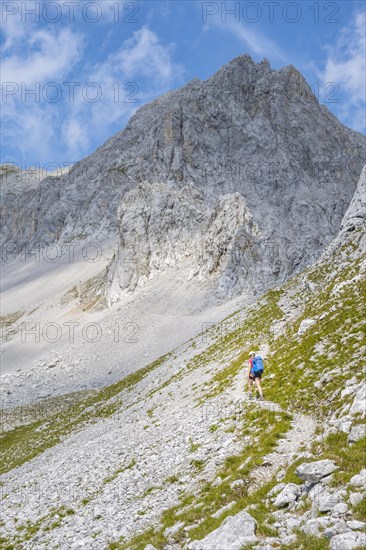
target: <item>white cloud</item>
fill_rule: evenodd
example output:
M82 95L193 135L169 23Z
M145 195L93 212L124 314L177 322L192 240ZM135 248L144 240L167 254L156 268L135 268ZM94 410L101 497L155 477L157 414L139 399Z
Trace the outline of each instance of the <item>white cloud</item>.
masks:
M172 57L175 45L163 45L155 33L144 26L123 43L120 49L112 53L103 61L91 67L84 76L84 82L97 82L103 93L101 100L92 105L79 95L75 103L71 106L62 128L62 135L67 145L68 155L76 157L84 154L90 143L90 136L94 136L96 131L102 136L109 137L112 132L111 128L115 124L123 125L143 103L151 100L165 91L182 79L184 71L182 66L173 62ZM117 94L117 87L119 91L119 98ZM132 100L137 98L136 104ZM124 89L129 82L129 87Z
M69 72L76 62L80 61L83 45L83 40L81 36L66 28L57 33L46 30L42 30L35 32L31 32L24 44L24 46L22 54L16 53L12 55L6 55L3 60L1 72L3 82L14 82L19 84L22 82L32 85L36 82L45 82L56 77L59 79Z
M235 21L231 19L223 22L220 12L217 12L209 17L203 28L204 32L208 32L212 28L219 30L228 32L245 45L245 46L251 54L277 59L281 61L286 61L286 57L279 46L275 42L259 31L252 28L239 21Z
M57 150L55 150L55 143L57 143L57 126L55 112L48 106L41 106L38 104L33 104L32 109L14 103L11 108L7 108L6 120L2 128L2 140L8 144L14 144L17 152L16 157L7 155L2 157L2 162L6 162L12 160L19 163L26 162L27 167L36 163L42 164L57 160Z
M282 61L286 60L285 56L274 42L261 33L248 28L240 23L230 22L223 24L218 22L223 28L227 30L246 45L252 53L260 56L273 57Z
M41 84L41 95L39 103L31 96L27 96L26 102L22 102L20 91L14 95L9 95L3 107L4 125L3 140L13 144L13 149L18 151L22 158L31 158L31 162L46 162L64 154L67 161L74 161L89 153L97 138L98 145L123 126L139 106L180 83L183 75L183 67L173 62L174 44L163 45L158 36L146 26L136 31L115 50L110 53L101 61L95 61L88 53L86 38L67 27L47 27L41 28L31 25L30 32L19 34L11 25L7 27L7 45L2 68L3 82L26 83L28 89L34 89L35 81ZM62 89L62 99L55 103L44 101L42 95L48 82L55 81ZM89 82L96 82L102 92L102 97L95 103L88 101L82 91ZM75 88L74 102L69 102L69 89L63 82L77 82L81 84ZM137 104L128 100L138 98ZM119 100L115 93L119 87ZM124 89L129 82L134 84Z
M361 131L365 129L365 122L364 118L366 93L366 23L364 11L355 14L350 24L342 29L335 44L326 46L327 56L323 70L316 71L324 84L333 83L339 86L339 101L335 109L340 117L348 124L354 128Z
M174 48L174 45L164 46L159 43L159 39L157 35L146 27L142 27L139 31L134 32L133 37L128 40L124 43L123 47L117 54L112 56L110 61L116 61L123 73L128 77L133 77L137 75L152 77L163 84L170 83L172 79L181 76L181 67L173 63L171 59Z
M4 26L4 44L1 68L2 92L3 99L2 112L3 121L2 130L2 141L10 148L18 151L20 161L31 158L31 163L51 160L55 159L55 145L57 141L57 126L60 113L58 105L43 101L42 93L45 84L51 81L62 82L81 58L83 49L83 37L67 28L46 27L41 29L31 21L21 24L14 24L15 18L9 17L7 22ZM31 90L37 90L37 95L24 93ZM3 94L12 89L14 94Z
M16 3L8 3L8 7L4 2L2 13L2 29L4 40L1 46L2 48L2 55L5 56L7 52L15 48L20 45L20 40L31 32L34 22L31 18L25 18L24 22L22 22L21 17L22 10L27 9L31 7L29 0L25 0L22 4Z
M67 148L71 155L76 155L76 159L80 153L80 152L85 151L89 145L89 141L88 130L87 125L82 123L83 122L75 118L69 118L62 126L61 134L63 138Z

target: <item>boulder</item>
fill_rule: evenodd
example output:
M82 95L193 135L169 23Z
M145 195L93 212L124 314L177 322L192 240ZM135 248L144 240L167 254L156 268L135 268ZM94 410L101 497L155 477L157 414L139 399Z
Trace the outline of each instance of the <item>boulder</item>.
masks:
M366 528L366 523L361 521L355 520L349 520L351 521L347 521L347 526L352 530L365 530Z
M357 392L350 410L350 414L353 415L358 414L356 413L361 413L363 417L365 416L366 412L366 385L362 385L360 389Z
M255 534L256 528L256 522L246 511L242 511L234 516L230 516L225 519L221 526L209 534L203 539L199 541L194 541L188 545L188 550L241 550L243 546L256 542L257 538Z
M329 491L328 487L322 484L317 484L308 491L308 496L312 501L314 506L318 511L322 512L326 512L334 509L335 506L342 502L342 498L345 492L341 491L335 492L333 493Z
M366 534L358 532L350 531L346 531L348 532L341 533L331 538L330 545L330 550L351 550L356 548L360 548L366 545Z
M354 486L358 487L362 487L365 491L366 489L366 469L364 469L360 471L360 473L352 477L349 483Z
M246 485L247 485L245 481L241 479L239 479L234 481L230 484L230 488L234 490L236 489L240 489L246 487Z
M323 484L329 484L334 478L333 474L329 474L331 475L326 476L320 480L320 483Z
M301 464L295 471L296 475L305 481L317 482L326 476L332 473L338 468L333 461L327 459L314 462Z
M276 476L276 480L278 481L282 480L285 476L286 474L286 470L282 469L280 470L279 471Z
M313 502L317 509L321 512L329 512L334 510L336 506L343 502L339 493L330 493L324 486L324 491L317 496L313 501Z
M330 539L335 536L339 534L344 533L350 530L346 523L343 519L338 520L334 522L334 523L324 530L323 534L326 538Z
M355 506L361 502L363 497L362 493L356 492L352 492L349 496L349 501L352 506Z
M347 513L348 511L348 506L343 502L339 502L339 503L335 505L332 511L332 514L337 515L343 515Z
M298 517L290 516L286 521L286 528L288 532L291 532L298 528L300 524L300 520Z
M301 493L301 487L293 483L290 483L285 485L285 486L282 490L277 496L274 500L274 505L278 507L282 507L290 504L296 501Z
M366 424L361 424L363 425L356 425L352 427L348 437L348 442L350 443L354 443L360 440L364 437L366 436Z
M232 501L218 510L213 514L212 513L212 517L216 519L223 515L224 513L228 511L235 506L236 502L234 501Z
M301 527L301 530L307 535L314 536L318 536L324 531L326 527L328 527L330 522L330 518L326 517L321 517L319 518L315 518L308 521Z

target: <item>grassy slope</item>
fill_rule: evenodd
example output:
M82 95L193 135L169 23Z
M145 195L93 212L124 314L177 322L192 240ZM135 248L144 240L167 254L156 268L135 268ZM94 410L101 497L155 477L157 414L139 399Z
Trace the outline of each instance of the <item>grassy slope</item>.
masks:
M132 389L146 375L158 367L168 359L169 353L116 383L99 390L93 391L78 392L68 395L71 404L61 411L56 409L54 414L47 415L47 419L40 418L35 421L5 432L0 438L0 474L4 473L25 463L61 441L66 437L76 431L81 429L88 424L102 418L115 414L122 405L121 392ZM32 405L19 409L19 415L25 416L29 410L32 418ZM65 400L65 395L60 398L55 398L54 401ZM52 410L50 405L47 410ZM14 411L14 417L18 416Z
M196 495L184 495L179 505L164 512L160 527L154 526L128 542L112 542L110 548L143 549L148 542L162 549L166 541L164 530L179 521L194 527L190 532L190 539L200 539L220 525L225 515L216 520L211 517L212 513L229 502L236 501L235 507L225 514L232 514L250 505L252 514L258 521L258 535L274 535L267 520L272 507L264 498L275 480L251 494L245 489L233 490L229 485L237 479L246 479L252 468L261 463L262 457L275 447L279 439L290 427L291 414L296 411L317 415L322 422L338 408L353 399L352 394L342 399L338 390L350 376L348 367L350 354L357 365L356 375L361 373L361 346L365 344L362 329L365 299L365 283L357 278L351 283L339 288L340 283L351 280L358 274L360 259L350 260L344 268L336 268L335 258L330 258L327 264L308 269L305 276L317 286L313 292L304 292L303 285L304 274L284 285L283 289L270 292L251 308L249 318L233 329L227 330L225 322L217 325L217 340L204 351L196 355L185 370L201 369L214 360L222 359L242 348L244 342L251 348L259 348L265 341L271 344L272 352L267 362L266 374L271 376L266 385L266 398L282 405L286 413L276 413L270 421L268 415L259 409L245 415L245 426L238 421L236 429L243 436L255 426L257 438L253 445L227 460L220 474L225 481L217 487L207 484ZM112 414L121 406L121 392L131 388L153 369L163 364L167 357L163 358L113 385L85 396L78 394L76 401L45 424L40 420L5 433L0 440L2 472L7 471L24 463L90 422ZM346 481L361 469L364 440L354 448L352 453L345 452L345 436L337 434L318 444L315 450L320 456L333 458L339 465L338 481ZM243 356L239 356L217 372L203 389L204 399L211 399L225 391L242 367ZM284 316L281 304L287 299L295 302L306 302L305 308L293 323L288 323L285 333L276 340L272 339L271 324ZM297 332L301 319L315 316L319 321L309 329L302 338L298 338ZM313 386L321 375L331 371L331 378L320 391ZM313 539L301 535L298 548L315 548ZM363 518L365 513L364 504L355 509L356 517ZM298 481L290 467L285 480ZM336 254L346 258L352 250L345 248ZM183 539L184 532L179 530L174 537L179 544ZM326 548L326 541L322 540L322 548ZM239 468L249 458L247 465ZM36 431L43 424L44 430Z
M308 269L305 274L307 280L316 285L316 290L305 293L303 286L304 275L300 275L286 284L282 290L269 292L253 310L249 320L235 330L220 337L217 342L202 354L201 360L205 361L219 350L221 354L227 354L237 349L239 342L250 341L250 348L257 348L266 340L271 343L272 353L268 360L266 372L274 375L266 388L266 398L280 404L288 413L277 416L274 423L269 426L268 415L262 418L256 410L252 419L246 414L246 427L242 433L250 432L255 421L256 432L261 434L255 445L243 450L242 454L228 460L220 474L226 481L218 487L207 485L199 495L185 495L180 505L164 512L160 528L154 527L138 535L131 541L111 542L110 549L143 549L148 542L160 549L168 542L164 534L165 529L180 521L197 526L189 532L191 540L200 539L219 526L227 515L232 515L250 505L250 513L257 519L259 536L270 536L275 534L267 521L272 508L270 502L265 500L265 495L277 481L273 480L252 494L238 493L229 488L233 480L247 478L252 468L261 463L262 457L273 449L278 439L290 426L289 419L294 411L317 416L320 424L341 407L353 401L352 393L342 399L339 390L349 378L356 374L361 381L364 364L365 334L362 328L365 316L366 288L364 279L357 277L363 258L347 260L353 249L350 243L324 264ZM322 458L332 458L340 467L333 484L344 484L364 467L366 440L361 440L349 450L346 433L338 433L330 436L322 442L313 445L315 454ZM306 301L304 310L278 339L271 339L271 324L282 317L281 300L286 294L295 303ZM206 399L223 393L242 368L242 357L238 357L215 375L206 391ZM293 548L307 550L325 549L329 547L329 540L322 538L317 538L299 533L298 539ZM297 332L302 319L315 318L319 320L299 339ZM236 506L218 519L211 518L212 513L223 505L236 499ZM354 509L355 517L365 521L365 500ZM288 469L284 482L302 482L293 473L297 464ZM313 385L325 374L332 372L330 379L320 390ZM182 528L173 536L178 545L183 539ZM337 257L342 257L348 261L337 268ZM250 456L250 463L243 469L236 469ZM351 374L350 356L356 368Z

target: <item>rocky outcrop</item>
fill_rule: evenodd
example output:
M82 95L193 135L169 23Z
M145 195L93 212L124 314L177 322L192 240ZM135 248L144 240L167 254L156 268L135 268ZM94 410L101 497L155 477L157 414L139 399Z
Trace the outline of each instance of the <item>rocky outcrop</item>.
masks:
M257 539L255 535L256 527L256 522L246 511L242 511L234 516L228 516L221 525L220 527L213 531L202 540L193 542L188 545L188 550L221 550L224 548L227 550L240 550L243 546L254 543Z
M238 193L221 196L211 211L205 203L202 192L192 184L181 189L160 183L151 184L145 183L125 195L119 210L120 232L120 248L113 260L109 269L110 290L109 295L110 302L117 300L125 291L133 291L136 287L144 284L167 269L180 267L189 264L188 280L195 277L200 281L206 281L211 277L215 278L218 295L224 297L230 296L243 290L252 291L259 287L264 288L274 274L268 263L266 273L255 271L261 256L261 244L259 238L259 231L242 196Z
M337 468L333 461L329 460L322 460L317 462L307 463L303 463L297 468L296 473L302 480L306 481L317 482L334 472Z
M342 221L341 228L342 231L348 231L346 232L354 231L357 227L361 227L365 228L366 212L366 165L364 167L359 180L356 191Z
M193 256L200 240L203 228L208 216L208 210L203 200L202 193L194 185L186 186L180 189L171 187L165 184L153 184L143 183L125 195L118 212L120 236L120 248L116 254L109 269L108 275L110 282L109 300L113 302L120 297L121 292L134 290L136 286L141 285L155 277L164 270L181 265L188 256Z
M205 226L194 264L191 269L191 276L197 275L200 280L204 280L215 274L217 278L217 294L221 297L230 297L245 290L254 293L256 287L264 288L274 271L254 273L260 263L261 255L261 249L260 232L242 196L238 193L220 196Z

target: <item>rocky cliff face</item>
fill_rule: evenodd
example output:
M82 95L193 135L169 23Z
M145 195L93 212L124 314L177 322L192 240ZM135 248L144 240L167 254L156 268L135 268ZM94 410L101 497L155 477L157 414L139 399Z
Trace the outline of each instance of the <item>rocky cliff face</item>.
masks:
M352 231L357 228L361 227L365 228L366 218L366 165L361 174L357 187L356 191L348 209L342 221L341 227L342 231Z
M42 179L38 186L15 194L5 193L1 205L3 218L2 243L14 243L18 250L22 244L61 242L122 234L120 254L110 268L110 300L172 266L179 268L186 259L190 264L190 275L203 279L212 275L219 296L229 296L247 290L253 292L280 282L316 258L327 243L334 237L355 190L357 179L366 158L366 137L344 127L320 104L299 72L292 65L276 71L271 69L267 61L257 64L247 55L235 59L206 81L194 80L183 88L169 93L138 110L124 130L109 140L91 156L76 164L67 175ZM122 261L132 255L132 261L128 267Z
M366 252L365 232L366 228L366 165L365 165L360 176L355 193L347 210L342 220L339 233L336 237L325 250L322 256L327 258L340 248L345 246L351 242L358 252L365 254Z
M254 279L248 275L260 261L260 233L242 196L238 193L220 196L211 211L205 202L202 191L192 184L177 190L166 184L151 184L145 183L125 195L118 213L120 225L120 248L108 271L110 285L108 294L111 302L118 299L123 291L131 291L168 269L189 265L187 279L196 278L200 281L207 281L211 276L215 277L218 294L223 297L232 296L235 292L254 287Z

